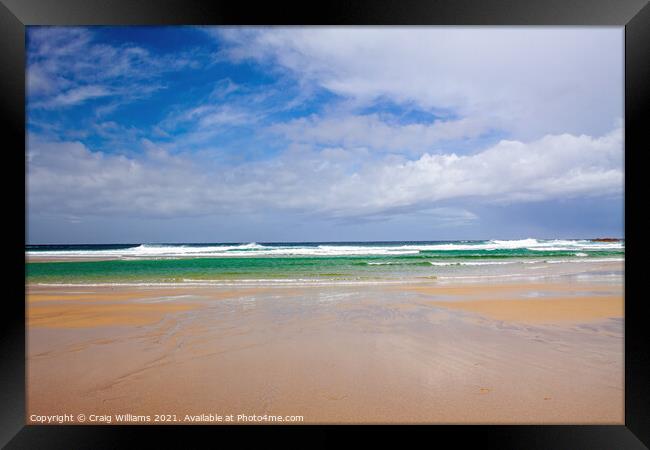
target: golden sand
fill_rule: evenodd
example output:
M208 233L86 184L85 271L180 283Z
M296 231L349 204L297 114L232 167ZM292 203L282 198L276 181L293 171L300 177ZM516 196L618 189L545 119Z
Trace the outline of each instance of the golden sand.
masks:
M434 282L427 285L285 288L256 289L180 287L176 288L28 287L27 392L28 419L32 414L174 414L181 420L186 413L304 415L304 423L564 423L623 424L623 323L606 319L623 317L622 285L544 283L508 285L441 285ZM525 298L524 294L541 291L554 293L551 297ZM467 312L481 314L486 320L477 321L465 316ZM587 328L574 327L575 322L590 322Z
M29 327L60 327L64 328L81 327L138 325L151 324L160 321L163 316L168 313L185 311L195 308L196 304L159 304L92 304L58 305L36 306L30 306L27 311L27 323Z
M449 285L445 284L417 286L396 287L395 290L406 290L429 295L450 295L467 297L503 295L510 293L527 293L539 291L552 292L621 292L621 285L609 285L564 283L551 282L547 283L525 283L491 284L482 283L472 284L463 284Z
M480 314L497 320L530 323L583 322L613 318L622 318L624 313L624 305L622 296L586 296L584 297L561 297L526 299L482 300L440 301L432 301L427 303L434 306Z

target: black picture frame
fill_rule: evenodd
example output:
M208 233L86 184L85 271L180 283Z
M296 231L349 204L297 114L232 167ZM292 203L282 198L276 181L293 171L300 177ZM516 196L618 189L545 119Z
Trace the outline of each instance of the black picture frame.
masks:
M626 242L625 315L625 424L618 426L435 426L411 427L409 433L435 440L451 436L456 445L472 442L499 448L552 448L633 449L650 447L650 340L642 296L633 294L638 291L642 248L640 238L644 223L632 202L642 185L640 158L647 147L645 124L641 118L650 116L650 7L647 0L428 0L372 0L340 1L315 4L300 3L225 1L204 2L196 0L0 0L0 86L5 172L16 175L5 188L9 205L5 207L5 224L13 225L6 249L9 264L5 279L10 283L2 305L1 321L0 445L12 448L117 448L134 446L134 438L143 434L161 439L170 446L189 447L187 437L204 438L225 426L173 427L143 426L25 426L25 304L18 300L24 296L25 222L15 218L25 216L25 28L29 25L153 25L164 24L399 25L607 25L625 27L625 236ZM293 439L296 430L317 431L321 440L337 441L332 427L257 427ZM251 427L234 427L240 445L245 443ZM373 428L372 435L383 440L386 428Z

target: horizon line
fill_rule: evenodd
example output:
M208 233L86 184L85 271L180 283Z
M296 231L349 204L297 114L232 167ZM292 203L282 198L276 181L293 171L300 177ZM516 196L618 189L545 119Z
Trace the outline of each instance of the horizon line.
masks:
M534 237L518 238L460 239L422 240L328 240L319 241L317 240L311 241L256 241L258 240L211 242L204 241L170 242L118 242L96 243L25 243L25 246L42 246L65 245L89 246L96 245L179 245L190 244L194 245L201 244L309 244L332 243L394 243L411 242L415 243L432 242L470 242L493 241L497 240L506 241L516 241L529 239L542 240L585 240L592 241L602 239L624 241L625 237L601 236L588 238L586 237L570 237L538 238Z

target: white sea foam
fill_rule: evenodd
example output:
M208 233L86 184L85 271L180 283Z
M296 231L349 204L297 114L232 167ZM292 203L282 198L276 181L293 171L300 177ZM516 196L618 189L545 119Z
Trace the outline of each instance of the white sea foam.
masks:
M114 258L133 259L156 258L230 257L282 256L392 256L413 255L429 251L443 252L450 251L486 251L507 250L562 251L576 252L575 256L586 256L585 251L614 250L623 250L625 245L621 242L597 242L586 240L539 240L530 238L519 240L497 240L474 242L461 242L434 244L415 244L393 245L388 244L348 245L325 244L319 245L264 245L253 242L245 244L185 245L144 244L124 249L68 250L28 251L27 256L71 258Z
M618 258L612 257L610 258L586 259L576 259L570 260L572 259L548 260L543 262L551 264L570 263L592 263L615 262L623 262L625 258Z
M484 261L450 262L446 262L430 261L429 264L436 266L476 266L499 265L504 265L515 264L525 262L523 261Z
M466 280L475 279L479 280L483 279L506 278L519 278L519 277L527 279L539 279L545 277L531 276L527 274L522 274L517 273L513 274L487 275L480 275L458 276L443 276L437 277L441 280Z

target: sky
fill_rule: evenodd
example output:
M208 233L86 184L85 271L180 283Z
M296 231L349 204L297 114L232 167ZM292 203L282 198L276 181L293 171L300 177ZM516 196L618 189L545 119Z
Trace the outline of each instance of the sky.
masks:
M623 27L27 27L26 108L27 243L286 242L623 237L624 165L623 128Z

